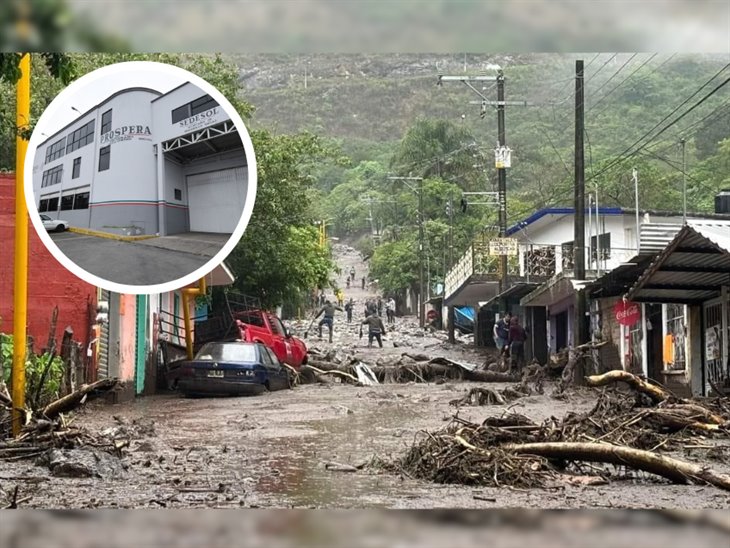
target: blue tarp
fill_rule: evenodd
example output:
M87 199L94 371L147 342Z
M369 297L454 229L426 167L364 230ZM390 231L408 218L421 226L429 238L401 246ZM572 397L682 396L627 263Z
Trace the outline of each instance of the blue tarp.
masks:
M469 332L473 331L474 325L474 309L471 307L454 307L455 319L455 327L459 328L463 332Z

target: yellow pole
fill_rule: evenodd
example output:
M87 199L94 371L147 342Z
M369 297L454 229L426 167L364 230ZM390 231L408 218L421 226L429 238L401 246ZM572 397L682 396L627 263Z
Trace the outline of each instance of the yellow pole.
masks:
M185 329L187 359L192 360L194 356L193 353L193 332L192 321L189 308L189 297L192 296L205 295L207 291L207 285L204 277L199 280L199 284L197 288L186 288L182 289L183 316Z
M25 403L25 378L27 306L28 248L28 216L24 193L24 163L28 142L19 132L26 130L30 120L30 54L22 54L19 66L21 74L16 87L16 100L17 104L16 123L17 128L16 143L16 176L15 221L14 278L14 311L13 315L14 341L11 390L13 403L12 424L13 436L19 435L23 423Z

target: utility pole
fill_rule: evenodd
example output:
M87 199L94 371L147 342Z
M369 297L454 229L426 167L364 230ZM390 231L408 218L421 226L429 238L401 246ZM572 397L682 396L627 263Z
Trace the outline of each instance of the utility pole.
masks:
M424 297L424 232L423 191L423 177L410 176L406 177L396 176L389 176L388 180L401 181L408 186L410 190L416 193L418 197L418 217L419 239L419 284L418 311L419 323L422 328L425 324ZM414 188L408 181L417 181L418 186Z
M497 77L497 111L498 133L498 143L501 150L506 146L505 117L505 94L504 85L505 81L503 71L499 69ZM502 239L506 236L507 224L506 189L506 167L497 167L498 177L499 223L499 234ZM504 292L507 288L507 255L502 254L500 257L500 291Z
M585 193L584 148L584 67L583 60L576 60L575 97L575 140L574 183L574 276L575 280L584 280L586 276L585 258ZM588 332L586 319L587 305L584 289L578 289L576 293L574 340L574 346L586 343L588 339ZM577 378L583 378L580 370Z
M632 173L632 177L634 185L635 197L635 219L636 241L636 254L638 255L640 252L640 225L639 202L639 195L638 176L638 172L636 168L633 168Z
M453 217L454 211L453 198L451 195L449 198L448 214L449 212L449 229L448 252L448 269L453 265Z
M12 433L17 437L20 433L23 424L25 404L26 376L25 365L27 346L27 297L28 275L28 215L24 193L25 159L28 142L24 133L30 122L30 81L31 55L25 52L19 61L20 78L16 85L16 184L15 207L14 274L14 298L13 323L14 339L11 386L12 406Z
M687 205L686 182L686 163L685 148L686 142L684 138L680 138L680 143L682 151L682 169L683 185L682 189L683 201L683 224L686 225L687 223Z
M508 156L509 149L506 149L505 110L506 105L526 106L531 105L526 101L505 101L505 79L503 71L499 69L496 77L484 76L439 76L438 85L451 81L458 81L464 84L477 94L482 100L476 103L481 105L481 116L485 117L487 106L496 106L497 110L498 136L498 148L496 152L500 159L495 162L498 174L499 235L502 239L506 236L507 224L506 185L506 168L510 167ZM471 83L483 81L491 81L496 82L497 92L497 101L491 101ZM500 286L502 291L507 288L507 255L500 255Z

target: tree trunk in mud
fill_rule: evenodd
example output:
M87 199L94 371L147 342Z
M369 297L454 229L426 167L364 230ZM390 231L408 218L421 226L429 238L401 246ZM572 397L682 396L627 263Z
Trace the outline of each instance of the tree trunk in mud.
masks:
M440 378L457 379L480 382L497 383L512 383L521 380L518 376L507 373L484 370L468 370L455 365L445 365L432 361L407 364L399 364L375 366L370 367L380 382L398 382L398 379L416 380L422 382L430 382ZM308 365L321 371L316 373L327 372L340 372L352 377L352 367L348 364L337 364L320 360L310 359Z
M710 484L730 492L730 476L716 472L705 467L696 465L650 452L626 447L600 443L560 442L547 443L505 444L499 448L519 454L533 455L553 459L598 462L627 466L664 477L674 482L683 484L689 482L704 484Z
M617 382L624 382L636 390L647 395L656 403L666 400L671 397L670 393L659 387L651 384L645 381L633 374L625 371L615 370L599 375L585 377L586 382L589 387L598 387Z
M83 386L74 392L70 394L52 402L42 409L40 414L48 418L52 418L56 416L60 413L66 412L73 409L80 404L84 397L95 390L107 390L113 388L118 383L117 379L104 379Z

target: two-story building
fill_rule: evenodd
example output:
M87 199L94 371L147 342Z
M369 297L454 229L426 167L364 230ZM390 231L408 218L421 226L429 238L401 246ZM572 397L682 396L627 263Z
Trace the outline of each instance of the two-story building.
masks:
M612 207L586 210L585 254L586 276L581 281L574 278L574 210L570 208L552 208L540 210L508 229L507 236L516 241L516 253L508 257L508 278L500 294L499 257L488 254L490 236L484 235L476 239L446 277L445 306L473 306L478 312L476 344L492 345L491 330L496 317L507 310L521 317L529 331L528 356L544 363L549 355L573 344L576 292L585 288L590 298L590 331L594 340L605 342L599 354L604 368L624 368L647 374L662 382L668 381L660 372L666 371L665 354L672 353L672 361L678 364L693 352L697 354L701 324L695 321L693 334L688 308L675 299L662 300L661 295L652 295L653 301L640 304L641 320L630 326L620 325L615 317L616 302L624 298L634 283L683 226L683 214L672 212L640 211ZM719 212L715 214L689 215L687 225L697 230L730 230L730 214ZM682 380L688 385L690 377L688 372ZM690 339L696 341L690 349Z
M240 136L229 114L211 97L189 81L163 94L153 89L137 87L118 91L54 133L37 147L33 165L33 188L38 211L54 218L63 218L76 227L129 235L150 234L165 235L192 232L232 233L241 217L248 189L248 163Z

